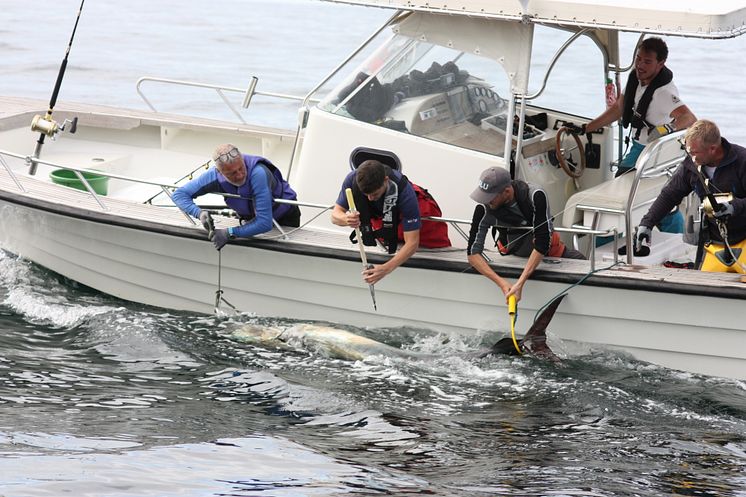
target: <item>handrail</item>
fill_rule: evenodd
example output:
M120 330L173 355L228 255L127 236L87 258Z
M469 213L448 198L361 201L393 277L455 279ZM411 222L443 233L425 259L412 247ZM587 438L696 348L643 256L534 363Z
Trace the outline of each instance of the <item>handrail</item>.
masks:
M376 30L370 35L314 87L305 96L302 101L300 112L306 113L308 103L312 101L311 97L333 77L351 60L356 56L375 38L404 12L400 10L396 10L394 14L390 17ZM305 127L306 116L299 119L294 140L287 171L287 176L290 177L301 136L302 129Z
M73 170L88 192L105 212L110 210L103 201L106 197L98 195L82 173L89 173L114 179L140 184L156 186L160 187L167 196L172 199L170 190L177 189L177 185L141 179L108 172L103 170L91 169L65 165L42 159L35 159L38 163L52 167ZM458 225L470 225L473 220L452 218L437 216L424 216L423 220L448 223L467 241L469 235ZM31 157L0 149L0 164L5 168L20 191L24 193L28 193L2 156L7 156L28 161ZM586 228L572 228L554 227L554 231L577 234L591 235L591 241L597 235L608 235L612 233L616 234L616 229L608 230L594 230ZM286 199L273 199L275 203L294 205L319 209L323 211L333 209L334 204L330 205ZM240 198L240 195L220 192L213 192L214 194L231 198ZM195 220L183 211L179 209L193 225L197 224ZM595 269L595 261L591 258L591 268ZM520 229L531 230L529 226Z
M556 52L550 62L545 74L540 88L532 94L524 96L528 100L533 100L540 96L543 92L545 90L548 79L553 69L560 57L573 42L581 36L591 31L590 28L585 28L576 32L566 40Z
M685 134L685 130L681 130L661 137L646 146L636 161L635 166L635 173L625 208L625 241L628 248L633 246L634 241L632 231L632 209L637 192L640 180L644 177L645 169L649 162L654 165L654 158L660 151L664 144L677 140ZM633 250L627 250L626 260L628 265L633 263ZM677 161L681 163L682 157L668 161L663 164L674 165ZM657 165L652 171L660 171L661 165Z
M226 105L236 116L243 124L247 124L236 107L228 100L223 92L232 92L245 94L242 102L242 106L245 110L249 107L252 97L255 95L298 101L305 101L306 97L274 92L257 91L255 88L259 78L253 77L246 89L191 81L172 79L149 76L145 76L138 79L136 86L136 91L149 108L154 112L159 112L156 108L145 95L141 88L142 83L147 82L153 82L192 87L199 88L214 89ZM321 101L317 99L313 102Z

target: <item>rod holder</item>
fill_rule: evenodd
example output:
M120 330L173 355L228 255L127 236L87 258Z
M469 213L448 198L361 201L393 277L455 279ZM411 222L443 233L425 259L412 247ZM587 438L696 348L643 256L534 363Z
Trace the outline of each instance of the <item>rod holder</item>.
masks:
M243 109L247 109L248 108L255 93L255 90L259 79L255 76L253 76L246 90L242 104Z

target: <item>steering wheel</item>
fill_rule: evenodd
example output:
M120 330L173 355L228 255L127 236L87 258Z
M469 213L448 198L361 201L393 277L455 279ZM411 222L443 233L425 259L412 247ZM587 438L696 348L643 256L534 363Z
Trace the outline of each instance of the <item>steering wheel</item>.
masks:
M562 127L557 130L556 139L555 154L560 166L567 175L573 178L577 178L581 177L586 167L586 158L580 137L575 133L571 133L566 127ZM573 159L573 152L577 150L580 163L576 164ZM569 135L574 139L574 144L566 139Z

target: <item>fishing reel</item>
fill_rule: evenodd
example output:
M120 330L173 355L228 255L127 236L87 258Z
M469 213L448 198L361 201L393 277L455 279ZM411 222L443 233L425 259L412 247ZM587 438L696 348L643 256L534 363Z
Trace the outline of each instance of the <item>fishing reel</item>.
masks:
M32 120L31 127L31 131L41 133L49 137L54 140L59 132L64 131L69 124L70 127L68 133L74 134L77 129L78 116L74 117L72 120L66 119L64 121L61 125L51 118L51 114L44 115L46 116L36 115Z
M710 219L714 219L714 215L715 211L712 205L708 196L705 196L702 204L702 208L706 216ZM733 197L732 193L715 193L713 195L719 206L722 203L729 202L733 202Z

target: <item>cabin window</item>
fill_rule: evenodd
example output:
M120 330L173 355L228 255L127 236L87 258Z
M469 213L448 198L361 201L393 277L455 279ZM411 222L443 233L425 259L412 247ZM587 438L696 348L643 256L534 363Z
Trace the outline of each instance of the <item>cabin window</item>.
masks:
M493 60L397 34L359 66L346 81L333 90L319 105L322 110L397 131L499 156L503 155L505 125L508 102L503 96L509 94L509 79L502 66Z

